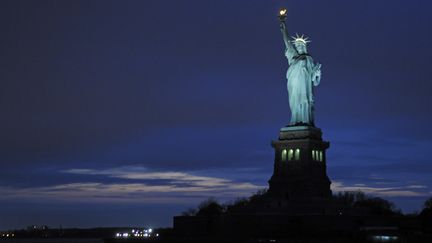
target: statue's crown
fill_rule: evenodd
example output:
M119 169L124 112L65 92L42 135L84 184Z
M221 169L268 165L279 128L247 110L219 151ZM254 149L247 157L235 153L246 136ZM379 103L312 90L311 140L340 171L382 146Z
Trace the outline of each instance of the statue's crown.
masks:
M293 44L298 43L300 43L306 45L311 42L308 38L309 37L305 37L304 35L299 36L296 32L296 36L294 37L290 37L294 40L292 42Z

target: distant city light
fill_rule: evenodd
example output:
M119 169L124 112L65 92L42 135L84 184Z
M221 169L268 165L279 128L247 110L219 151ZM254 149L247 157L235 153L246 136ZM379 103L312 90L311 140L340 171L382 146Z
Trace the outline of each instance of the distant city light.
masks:
M132 229L131 231L127 232L117 232L115 235L116 238L130 238L128 237L134 238L132 237L139 238L149 238L154 236L158 238L159 234L152 235L153 229L149 228L147 229L141 229L143 230L137 229Z
M394 236L380 235L375 235L377 236L373 236L373 241L378 242L385 242L398 241L399 237L398 236Z
M3 237L7 237L8 238L13 237L16 235L13 233L9 233L5 232L3 233L4 232L0 233L0 238Z

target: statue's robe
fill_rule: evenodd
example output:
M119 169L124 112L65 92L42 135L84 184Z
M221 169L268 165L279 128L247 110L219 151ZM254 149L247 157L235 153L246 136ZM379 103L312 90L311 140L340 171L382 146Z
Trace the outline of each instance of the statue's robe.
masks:
M302 123L313 125L314 124L313 109L313 92L312 85L317 86L319 83L319 78L315 78L315 65L311 56L307 54L299 54L292 44L286 49L285 54L288 60L289 66L287 73L287 87L289 95L289 103L291 111L291 125Z

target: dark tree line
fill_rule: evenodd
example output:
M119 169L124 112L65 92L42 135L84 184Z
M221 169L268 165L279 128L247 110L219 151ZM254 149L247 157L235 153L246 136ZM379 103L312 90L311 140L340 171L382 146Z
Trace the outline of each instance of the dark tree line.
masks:
M424 228L428 230L430 232L432 232L432 197L425 201L423 209L419 215L420 218L422 222Z
M197 209L191 208L181 214L184 216L207 216L218 215L229 212L232 212L258 200L268 191L264 189L258 191L249 198L239 198L233 201L223 204L219 203L213 196L205 200L198 205Z
M334 195L333 198L339 201L350 207L364 208L369 210L370 214L375 215L401 215L401 210L396 208L395 204L392 202L379 197L375 197L370 195L365 194L364 192L359 191L355 192L347 191L345 192L340 192Z
M333 199L340 202L349 207L358 208L363 208L368 210L370 214L375 215L389 216L394 215L402 215L401 210L397 208L394 203L385 199L379 197L368 195L360 191L355 192L340 192L334 195L333 194ZM182 213L185 216L205 216L220 215L224 213L234 212L254 202L259 200L266 194L267 190L261 190L247 198L239 198L231 202L223 204L219 203L216 199L212 197L200 203L197 208L192 208ZM424 207L419 216L427 227L432 227L432 197L424 202Z

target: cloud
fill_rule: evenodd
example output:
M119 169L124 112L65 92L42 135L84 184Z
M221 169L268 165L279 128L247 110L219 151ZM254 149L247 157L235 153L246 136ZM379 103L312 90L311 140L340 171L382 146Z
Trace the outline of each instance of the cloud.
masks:
M156 171L140 166L126 166L99 170L95 169L77 168L62 170L56 173L64 173L79 176L80 181L44 186L30 186L26 187L12 186L6 186L0 187L0 192L4 199L26 199L77 202L150 203L192 203L216 195L221 200L229 200L239 197L248 197L254 192L265 187L250 182L248 178L241 180L231 178L239 178L240 172L218 172L217 175L221 174L225 176L208 176L216 173L212 171L200 171L196 172L176 171ZM402 185L393 183L379 184L375 180L381 181L384 179L374 174L369 176L369 182L373 177L372 184L343 181L333 181L331 188L333 192L348 191L362 191L368 194L384 197L420 197L430 195L425 190L427 186L413 182L407 185Z
M407 188L420 189L427 188L427 186L423 185L409 185L411 186L407 186Z
M199 176L191 173L174 171L167 171L163 172L159 171L149 171L146 167L135 166L133 167L122 167L103 170L79 169L74 169L64 170L61 172L67 173L85 175L103 175L112 178L132 180L149 181L161 180L171 184L180 185L180 184L192 186L213 188L220 187L225 187L232 186L232 181L229 179L217 177L203 176ZM243 185L244 183L239 183L244 187L252 187L249 185Z
M149 171L143 167L122 167L103 170L81 169L72 169L61 171L65 173L91 176L91 181L76 183L69 183L40 187L0 187L0 194L5 195L3 199L45 199L60 201L93 202L124 202L147 203L185 203L217 195L221 199L230 199L247 196L263 187L247 182L240 182L218 177L202 176L189 173L172 171L166 172ZM126 182L122 181L104 182L95 182L94 176L99 175L116 179L126 179Z
M422 189L427 187L419 185L412 185L396 187L378 187L368 186L364 184L355 184L351 186L344 185L344 183L339 181L333 181L331 185L332 192L353 191L361 191L365 193L370 194L377 196L388 197L421 197L429 195L425 192L415 191L409 189Z

